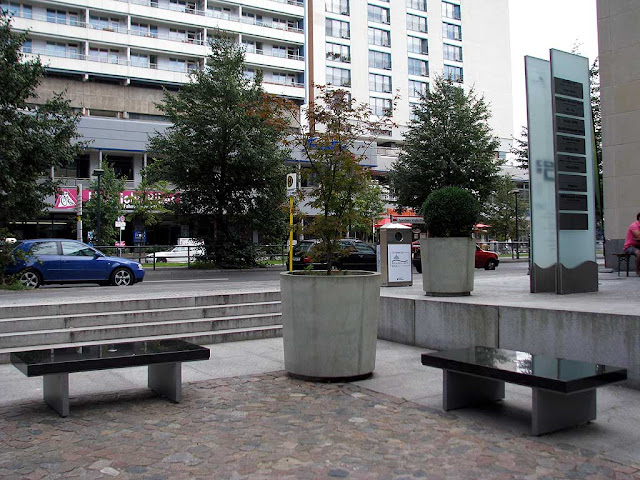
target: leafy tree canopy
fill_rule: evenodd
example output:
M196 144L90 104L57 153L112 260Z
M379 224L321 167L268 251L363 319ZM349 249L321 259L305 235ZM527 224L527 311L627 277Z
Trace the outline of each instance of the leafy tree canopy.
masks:
M516 185L511 177L507 175L501 175L498 179L495 192L490 199L484 205L482 209L482 221L490 226L491 236L497 240L501 241L505 241L509 239L515 240L515 220L516 216L515 203L515 193ZM523 189L518 195L518 226L520 232L528 232L527 217L529 210L529 202L527 192ZM516 238L522 238L520 233Z
M103 165L104 173L101 178L100 185L100 216L101 234L100 239L94 236L94 242L100 242L95 245L111 246L119 239L120 235L119 229L115 227L115 222L123 213L121 202L121 193L125 188L125 180L117 178L114 170L108 161L108 156L103 161ZM90 183L90 188L93 192L89 201L85 203L83 210L83 217L84 225L87 230L93 230L96 236L97 234L98 183L97 178Z
M11 31L10 21L4 11L0 16L0 99L0 227L9 228L10 222L31 219L38 216L45 208L45 197L54 194L57 185L50 176L51 168L70 163L83 145L73 142L77 135L78 115L72 113L68 102L61 93L36 108L30 107L29 102L36 98L36 89L44 74L44 68L38 59L26 61L20 49L26 39L26 34L17 34Z
M152 179L164 178L172 183L181 193L177 211L197 225L197 236L204 239L211 248L209 255L218 266L240 266L253 264L250 243L251 231L258 230L268 242L270 238L281 240L286 230L285 216L280 207L285 202L285 180L284 161L287 156L281 145L287 126L280 101L264 92L259 71L254 80L245 77L244 49L231 39L218 36L210 41L211 51L205 69L193 71L191 81L176 94L165 92L164 99L158 106L174 125L150 140L150 149L160 157L149 169Z
M308 195L309 206L319 211L307 231L322 240L315 250L314 256L326 262L328 274L340 254L339 239L343 237L350 227L361 223L366 210L358 206L357 199L361 199L370 185L370 175L360 164L365 158L367 148L375 139L376 134L381 130L390 128L392 124L390 117L374 118L368 105L357 103L346 90L329 88L325 86L314 86L318 93L306 112L307 125L291 142L299 150L309 163L311 171L316 183Z
M437 77L433 83L431 90L421 97L421 101L413 110L415 117L405 135L404 150L393 165L389 177L400 207L420 208L430 193L444 187L453 186L467 189L483 202L493 191L500 164L495 154L499 144L489 125L490 109L482 97L478 98L473 89L467 91L447 78Z

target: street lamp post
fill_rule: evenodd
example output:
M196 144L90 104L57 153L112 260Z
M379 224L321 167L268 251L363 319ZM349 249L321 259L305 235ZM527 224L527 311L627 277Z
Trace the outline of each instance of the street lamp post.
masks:
M518 213L518 197L521 190L516 188L508 192L513 193L515 198L515 232L516 252L516 258L519 259L519 236Z
M96 228L97 232L96 241L97 246L101 245L101 178L105 171L101 168L98 168L93 171L93 175L97 176L97 221Z

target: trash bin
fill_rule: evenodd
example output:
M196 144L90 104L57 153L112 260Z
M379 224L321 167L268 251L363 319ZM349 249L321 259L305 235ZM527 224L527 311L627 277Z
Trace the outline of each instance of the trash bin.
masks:
M401 224L395 224L391 223L380 227L380 270L382 274L382 286L412 286L412 265L411 256L412 228Z

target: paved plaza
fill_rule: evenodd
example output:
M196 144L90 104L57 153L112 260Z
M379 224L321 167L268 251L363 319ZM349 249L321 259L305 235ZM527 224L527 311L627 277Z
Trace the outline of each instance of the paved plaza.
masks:
M282 338L210 345L211 359L183 364L183 402L175 405L153 395L146 387L147 367L70 374L70 416L62 419L42 402L42 377L27 378L11 365L0 365L0 479L108 478L129 479L285 479L346 478L357 479L544 478L640 478L640 391L616 385L598 389L598 418L590 424L538 437L529 435L531 416L531 389L507 384L505 400L489 406L444 412L442 408L442 372L421 365L420 356L426 349L378 340L376 371L371 379L347 384L318 384L290 379L284 372ZM600 313L637 314L637 294L640 278L601 272L599 293L561 296L529 293L525 264L517 270L504 269L500 276L478 272L474 294L456 301L481 304L518 305ZM45 289L25 295L2 293L3 303L12 305L122 298L122 289L78 287L71 289ZM211 284L192 289L191 295L226 291L277 290L278 281L257 283ZM419 276L412 287L382 288L382 295L421 296ZM144 297L134 289L125 292L133 298Z
M0 478L15 479L67 478L172 479L210 478L221 479L298 479L333 478L371 479L530 478L640 478L640 392L616 386L599 389L598 419L588 425L540 437L529 436L531 390L508 384L506 400L492 406L443 412L441 408L441 371L420 365L421 349L379 340L376 372L371 379L349 384L319 384L290 379L283 371L282 338L211 345L211 360L183 364L183 403L174 405L146 390L146 367L71 374L70 381L71 404L70 417L61 418L41 401L41 378L27 378L10 365L0 365Z

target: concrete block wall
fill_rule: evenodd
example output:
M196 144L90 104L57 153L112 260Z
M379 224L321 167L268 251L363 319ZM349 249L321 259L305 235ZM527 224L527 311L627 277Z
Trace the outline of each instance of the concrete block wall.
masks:
M525 351L536 354L545 354L557 357L610 365L628 368L627 386L640 389L640 315L620 315L500 306L467 304L428 298L396 298L382 296L378 338L404 344L436 350L459 348L480 345Z
M65 97L69 99L72 107L145 114L161 115L162 113L155 105L163 100L163 91L159 88L149 88L111 83L103 83L90 81L86 82L66 78L46 77L39 86L36 91L38 98L34 99L34 103L41 103L53 97L54 92L66 92Z

